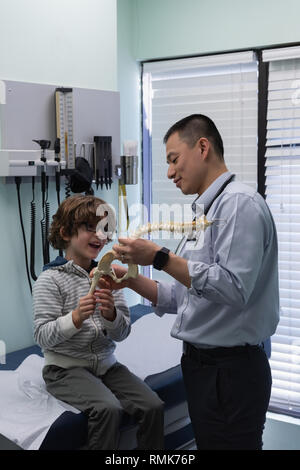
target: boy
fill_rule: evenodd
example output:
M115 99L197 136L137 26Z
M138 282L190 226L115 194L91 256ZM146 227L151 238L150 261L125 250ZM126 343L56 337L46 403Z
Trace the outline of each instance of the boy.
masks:
M118 449L119 427L123 410L135 418L139 424L137 439L138 449L163 449L163 403L156 394L141 380L133 374L123 365L117 362L114 355L115 341L123 341L130 333L130 315L122 292L105 289L96 290L93 295L88 294L90 286L90 271L98 264L94 261L107 241L96 232L96 227L101 217L96 216L97 207L105 202L93 196L75 195L63 201L53 218L49 239L51 245L56 249L65 249L65 257L57 257L55 261L45 266L33 289L34 319L34 338L43 349L45 360L43 375L48 391L57 398L86 413L88 417L88 449Z

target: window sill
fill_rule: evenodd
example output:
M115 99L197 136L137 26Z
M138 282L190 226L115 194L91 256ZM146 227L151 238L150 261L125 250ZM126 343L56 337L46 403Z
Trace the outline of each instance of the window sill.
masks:
M267 416L266 414L267 419L292 424L300 426L300 418L296 418L288 415L277 413L271 412L267 412Z

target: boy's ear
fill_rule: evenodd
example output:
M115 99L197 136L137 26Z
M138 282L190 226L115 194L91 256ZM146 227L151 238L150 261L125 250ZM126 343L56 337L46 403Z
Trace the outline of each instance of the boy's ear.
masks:
M68 242L69 240L70 242L71 237L70 237L66 235L65 236L64 227L61 227L59 231L60 235L63 240Z

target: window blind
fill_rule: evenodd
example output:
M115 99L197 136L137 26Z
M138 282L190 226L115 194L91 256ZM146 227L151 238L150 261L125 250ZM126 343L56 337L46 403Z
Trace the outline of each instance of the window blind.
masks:
M167 167L163 137L170 126L183 117L196 113L207 115L214 121L223 139L225 152L225 161L229 170L236 175L238 179L257 188L257 117L258 95L258 65L254 51L245 52L144 63L143 68L143 86L144 132L149 138L144 139L144 153L149 157L147 177L152 174L151 183L147 190L148 181L144 180L144 188L151 193L143 198L152 203L152 207L173 204L175 221L176 206L182 207L181 218L188 217L190 205L197 195L184 196L167 177ZM174 250L179 240L164 240L163 244ZM154 218L150 208L150 220ZM166 211L163 220L169 216ZM165 276L159 273L160 278Z
M299 416L300 410L300 92L300 48L292 47L272 50L263 52L263 60L269 62L267 129L266 156L266 200L272 212L277 227L279 247L279 270L281 317L276 333L272 338L272 354L270 362L272 371L273 383L270 405L273 409Z

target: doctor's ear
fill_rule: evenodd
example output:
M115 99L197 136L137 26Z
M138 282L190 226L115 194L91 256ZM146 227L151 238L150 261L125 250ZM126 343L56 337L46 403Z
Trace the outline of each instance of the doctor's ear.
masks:
M210 147L210 143L208 139L205 137L201 137L197 142L198 147L200 151L202 158L206 158L209 152Z

